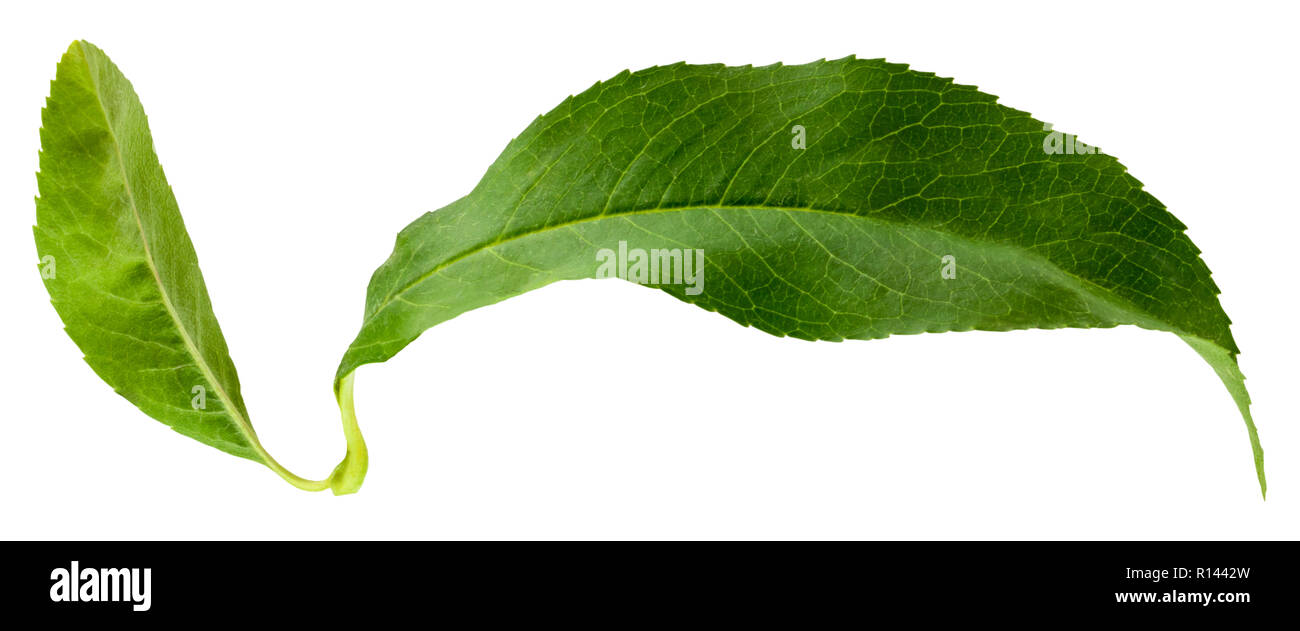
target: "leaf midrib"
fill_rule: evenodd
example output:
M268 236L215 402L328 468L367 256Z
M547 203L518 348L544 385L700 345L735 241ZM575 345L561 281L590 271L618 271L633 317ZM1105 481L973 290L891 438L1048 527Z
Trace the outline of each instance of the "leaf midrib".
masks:
M162 303L175 324L188 353L206 381L213 387L227 414L247 440L251 449L262 459L269 459L269 455L260 444L249 422L244 416L210 368L178 314L158 271L142 221L136 197L127 172L120 142L103 100L98 79L91 60L86 54L83 46L78 46L78 51L81 55L100 111L103 115L106 129L113 146L128 201L144 250L144 258L159 291Z
M854 218L896 228L931 231L957 241L980 246L995 246L1015 249L1023 256L1050 268L1079 283L1092 294L1114 307L1169 325L1168 331L1182 335L1191 335L1220 346L1217 342L1175 326L1166 320L1113 293L1110 289L1061 267L1042 256L1014 243L995 243L930 227L925 227L874 217L813 207L784 207L765 205L697 204L688 206L660 207L614 213L603 213L522 232L468 249L444 261L386 297L384 301L366 320L372 320L408 292L450 267L472 256L505 244L581 224L603 220L677 212L704 211L708 210L743 211L761 210L783 212L802 212L835 216L841 218Z

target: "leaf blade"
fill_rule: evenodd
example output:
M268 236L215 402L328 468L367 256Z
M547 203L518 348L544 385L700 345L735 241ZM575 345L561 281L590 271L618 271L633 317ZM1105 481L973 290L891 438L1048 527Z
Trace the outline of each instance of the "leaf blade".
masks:
M235 455L261 462L254 443L235 369L211 306L192 245L153 149L143 109L126 79L98 48L84 42L74 42L60 62L43 115L41 164L35 233L40 256L53 256L58 265L55 277L44 279L56 309L96 373L145 412L189 436ZM215 395L212 410L194 408L195 386ZM105 309L87 296L115 302L115 308ZM168 370L178 371L173 379L158 379Z
M393 253L371 280L363 326L339 365L340 381L362 365L389 359L428 328L462 313L559 280L590 278L597 272L593 252L627 242L642 250L701 249L707 252L710 289L695 297L672 283L661 287L676 297L769 333L809 339L868 339L918 332L1136 325L1183 335L1211 363L1237 401L1250 434L1262 492L1264 487L1262 454L1236 365L1237 350L1210 274L1180 223L1113 158L1099 153L1056 155L1043 150L1051 128L973 88L885 61L848 59L795 66L738 67L674 65L619 75L563 102L514 139L471 193L447 207L419 218L399 234ZM954 281L939 278L940 256L954 254L962 272ZM808 133L807 147L795 148L788 135L796 124Z
M143 108L130 83L104 52L88 42L75 41L61 59L42 116L40 169L38 178L37 222L33 229L45 285L66 330L97 375L138 408L179 433L236 456L262 463L299 489L316 490L333 487L337 493L356 491L364 474L364 446L357 431L349 434L349 459L348 480L307 480L288 471L266 452L251 425L235 368L214 312L190 237L157 157Z

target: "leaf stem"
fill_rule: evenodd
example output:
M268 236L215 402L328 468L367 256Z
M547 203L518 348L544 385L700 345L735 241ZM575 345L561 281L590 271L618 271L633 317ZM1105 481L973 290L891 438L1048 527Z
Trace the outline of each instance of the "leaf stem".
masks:
M332 489L335 495L351 494L359 490L368 466L368 452L357 422L353 400L354 373L350 373L344 379L340 380L337 395L347 446L347 453L328 478L321 480L310 480L294 474L270 456L259 443L256 447L260 456L269 468L296 488L313 492Z
M368 452L357 422L354 406L353 393L355 372L351 372L340 381L337 394L347 445L347 453L344 459L334 470L329 479L330 487L336 495L355 493L360 487L368 467Z

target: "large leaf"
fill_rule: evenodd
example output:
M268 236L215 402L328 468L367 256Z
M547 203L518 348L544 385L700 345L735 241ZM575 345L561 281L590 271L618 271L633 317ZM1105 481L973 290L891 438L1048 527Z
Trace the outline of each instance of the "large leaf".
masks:
M84 42L74 42L60 61L42 117L40 171L35 236L45 284L67 331L97 374L141 410L180 433L237 456L261 462L301 489L349 492L359 486L365 465L364 444L350 418L349 383L342 386L349 455L329 480L305 480L284 469L263 449L249 420L236 371L213 310L194 249L154 150L144 111L130 83L100 49Z
M563 102L512 141L471 194L412 223L399 234L392 256L375 273L369 287L363 326L337 369L340 390L360 365L388 360L428 328L463 313L561 280L595 277L613 252L622 277L637 276L636 252L703 250L705 286L648 281L678 298L772 334L815 340L869 339L924 332L1134 325L1178 334L1206 359L1230 391L1246 421L1261 490L1266 491L1262 455L1227 318L1217 300L1218 290L1181 224L1120 163L971 87L884 61L848 59L795 66L741 67L677 65L621 74Z

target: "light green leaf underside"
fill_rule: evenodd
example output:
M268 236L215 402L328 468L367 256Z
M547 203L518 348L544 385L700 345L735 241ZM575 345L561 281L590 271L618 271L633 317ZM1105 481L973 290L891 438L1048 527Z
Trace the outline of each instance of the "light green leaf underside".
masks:
M90 365L110 385L145 412L179 432L238 456L258 461L237 376L212 308L192 244L154 151L143 108L128 81L98 48L78 41L61 59L42 118L36 238L39 255L55 257L56 277L44 279L54 305ZM203 387L205 409L194 409L195 387Z
M885 61L848 59L795 66L741 67L674 65L621 74L565 101L514 139L469 195L412 223L400 233L393 253L371 278L363 326L338 367L340 381L364 364L388 360L428 328L460 314L558 281L596 277L601 249L704 250L703 292L692 296L684 283L656 285L678 298L775 335L812 340L868 339L923 332L1134 325L1179 334L1209 362L1231 392L1247 424L1261 488L1265 489L1262 458L1231 333L1210 274L1180 223L1114 159L1103 154L1047 154L1045 125L973 88ZM944 256L955 257L956 277L948 280L940 273ZM794 146L795 125L806 133L806 148Z
M234 455L263 463L298 487L311 490L329 489L329 481L307 481L283 469L261 446L249 420L237 374L211 304L194 249L155 152L143 107L129 82L101 50L86 42L74 42L60 61L42 117L39 192L35 238L41 260L45 285L68 332L98 376L141 410L180 433Z

